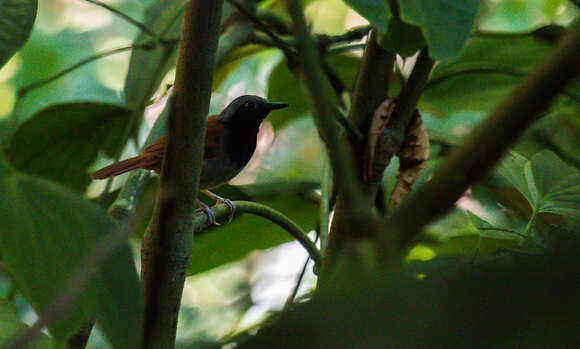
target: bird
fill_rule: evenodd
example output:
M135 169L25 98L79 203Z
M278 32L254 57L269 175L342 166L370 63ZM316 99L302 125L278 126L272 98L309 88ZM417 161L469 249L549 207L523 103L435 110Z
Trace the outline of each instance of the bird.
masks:
M222 198L209 190L226 183L237 175L247 164L255 151L259 127L266 117L274 110L288 107L287 103L274 103L256 95L244 95L236 98L224 109L218 114L209 116L207 120L207 127L205 140L204 157L199 185L200 191L220 203L225 203L230 209L229 222L233 218L235 207L230 200ZM92 173L90 178L97 179L104 179L115 176L140 168L160 173L165 149L167 142L167 135L164 135L149 145L137 156L111 164ZM198 199L197 203L207 214L209 224L218 224L213 213L210 208Z

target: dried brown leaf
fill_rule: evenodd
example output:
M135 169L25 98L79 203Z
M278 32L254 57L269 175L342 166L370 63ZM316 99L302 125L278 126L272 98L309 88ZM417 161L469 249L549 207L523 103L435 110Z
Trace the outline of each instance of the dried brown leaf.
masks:
M374 114L369 131L367 146L364 155L363 178L364 182L367 183L373 178L373 171L376 146L380 138L386 127L395 106L394 99L387 99L377 108Z
M414 120L407 130L403 143L397 155L400 161L399 171L397 177L397 181L390 198L390 205L397 208L411 190L412 185L426 168L426 163L429 156L429 136L417 110Z

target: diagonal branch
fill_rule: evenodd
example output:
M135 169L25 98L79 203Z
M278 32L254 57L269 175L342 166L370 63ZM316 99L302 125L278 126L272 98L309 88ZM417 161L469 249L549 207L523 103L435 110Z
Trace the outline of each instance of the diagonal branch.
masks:
M338 194L342 195L352 209L358 213L365 214L370 211L369 204L364 198L360 181L356 176L352 149L341 139L338 125L336 121L336 101L330 92L331 88L324 76L320 57L309 35L301 5L298 1L287 0L286 4L295 26L298 52L300 59L299 64L300 68L299 77L305 88L305 93L313 113L319 134L326 146L335 178Z
M401 255L391 257L391 262L396 262L416 238L423 227L439 218L451 208L469 186L477 182L492 169L508 149L534 121L538 119L564 87L580 74L580 27L575 27L560 43L550 56L530 75L524 80L523 84L507 97L473 133L462 147L455 150L451 156L435 171L432 179L424 185L397 210L391 218L387 220L389 234L381 237L385 246L395 245Z

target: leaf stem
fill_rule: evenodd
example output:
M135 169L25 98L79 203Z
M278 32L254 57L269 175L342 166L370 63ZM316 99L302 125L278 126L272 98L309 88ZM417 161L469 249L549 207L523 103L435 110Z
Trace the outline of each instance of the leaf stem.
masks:
M143 32L152 38L164 44L164 40L160 38L154 31L149 28L144 24L140 22L126 14L100 1L96 0L83 0L95 5L103 8L109 11L131 24L138 28Z
M322 255L316 246L304 231L294 222L282 213L262 204L246 201L233 201L237 213L247 213L262 217L276 224L293 236L305 249L316 264L319 264L322 260ZM193 224L196 229L199 229L207 223L208 217L204 212L198 212L194 215ZM225 217L230 214L228 205L222 204L211 207L217 218Z
M155 42L150 41L139 44L136 44L117 48L97 53L78 62L45 79L36 82L20 88L18 92L18 97L21 98L30 91L37 88L41 87L53 81L58 79L67 74L85 65L101 58L131 50L140 49L146 49L144 50L152 49L156 46Z

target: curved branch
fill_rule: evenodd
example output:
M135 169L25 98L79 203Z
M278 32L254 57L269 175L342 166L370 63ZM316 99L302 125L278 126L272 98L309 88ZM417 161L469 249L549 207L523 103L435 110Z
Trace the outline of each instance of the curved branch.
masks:
M322 260L322 255L314 243L310 239L306 233L298 225L285 215L265 205L253 202L245 201L233 201L237 213L247 213L259 216L268 220L276 224L293 236L306 250L314 262L319 265ZM216 218L225 218L230 214L229 207L225 204L220 204L212 207L212 211L216 214ZM196 230L205 225L208 219L207 215L203 212L199 212L194 215L193 223Z

